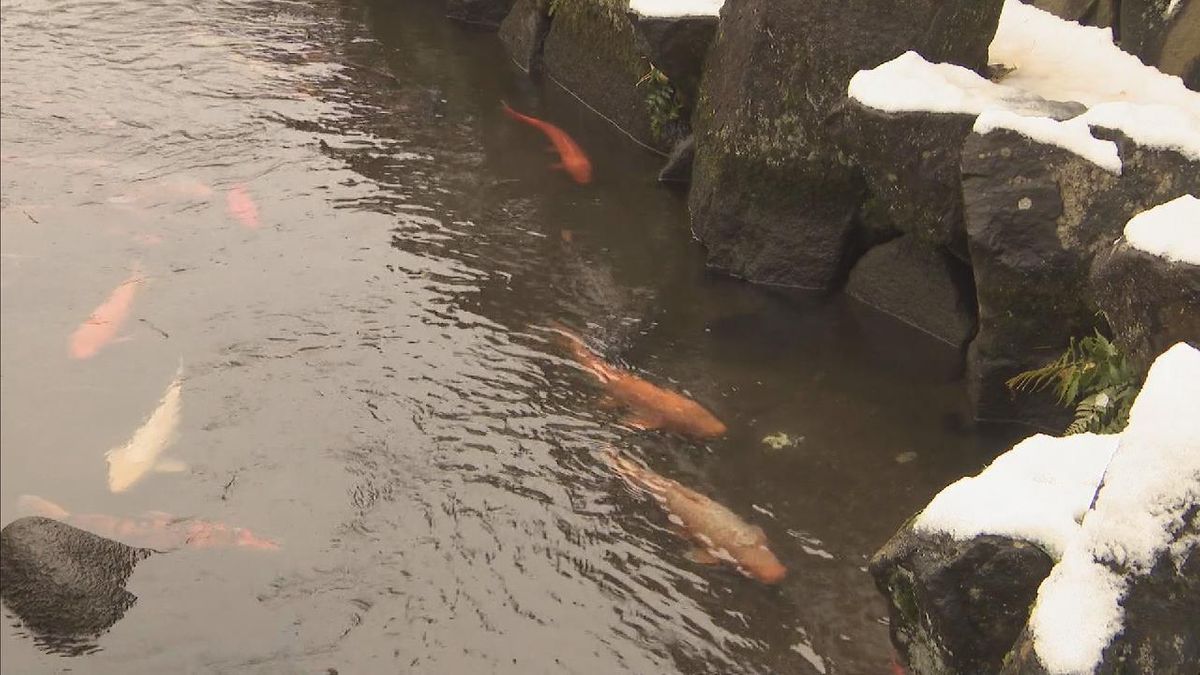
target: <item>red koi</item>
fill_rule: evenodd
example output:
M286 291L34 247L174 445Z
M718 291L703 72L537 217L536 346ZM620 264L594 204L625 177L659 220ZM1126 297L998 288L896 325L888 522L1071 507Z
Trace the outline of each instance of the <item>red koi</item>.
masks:
M252 229L258 229L261 225L257 206L244 184L236 184L227 193L227 207L230 214L245 227Z
M579 184L586 184L591 181L592 173L591 163L579 145L563 130L549 123L517 112L502 101L503 110L513 119L530 125L542 131L549 139L553 145L553 149L558 152L561 162L551 168L562 168Z
M86 359L92 357L115 338L118 331L128 317L130 312L138 284L142 282L141 274L136 269L129 277L112 291L107 299L93 311L89 318L80 325L70 338L69 355L75 359Z

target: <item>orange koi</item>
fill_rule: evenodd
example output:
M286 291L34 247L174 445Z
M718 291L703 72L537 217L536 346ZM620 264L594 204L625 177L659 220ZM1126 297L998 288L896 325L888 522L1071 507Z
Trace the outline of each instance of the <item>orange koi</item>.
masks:
M114 289L106 300L94 310L87 320L80 325L70 338L69 353L70 357L76 359L86 359L92 357L115 338L118 331L128 317L132 306L137 287L143 280L139 271L136 269L128 278Z
M733 565L744 574L766 584L778 583L787 575L787 569L770 550L765 532L759 527L749 524L724 506L697 492L640 465L610 448L603 452L605 460L613 471L635 490L644 491L654 497L669 515L670 520L680 528L683 534L697 543L698 547L687 556L695 562L706 564L725 562Z
M513 119L530 125L542 131L550 140L554 150L558 152L561 161L551 168L563 168L577 184L586 184L590 182L592 177L592 169L590 161L577 143L563 130L547 122L517 112L502 101L503 110Z
M227 207L230 214L245 227L252 229L258 229L261 225L257 206L244 184L236 184L227 193Z
M631 413L626 422L635 428L648 429L660 428L694 438L715 438L725 434L728 428L709 411L695 401L679 393L661 388L624 369L617 368L605 362L590 349L581 337L560 326L551 329L557 334L579 364L598 379L611 399L629 409Z
M59 505L36 496L23 495L18 498L18 508L27 515L38 515L61 521L100 536L133 546L165 551L186 547L199 549L236 547L258 550L280 550L279 544L272 540L259 537L249 530L220 523L190 518L178 518L162 512L150 512L139 518L124 518L101 514L72 514Z

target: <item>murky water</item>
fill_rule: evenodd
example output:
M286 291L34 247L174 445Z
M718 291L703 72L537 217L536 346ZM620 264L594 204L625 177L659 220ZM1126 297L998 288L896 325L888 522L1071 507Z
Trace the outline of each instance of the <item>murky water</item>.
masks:
M5 0L2 6L2 455L3 521L15 519L17 496L33 493L77 512L133 516L153 509L243 527L281 543L281 551L185 548L141 562L129 584L137 604L79 657L60 656L6 615L1 646L4 671L182 672L813 673L887 672L886 610L864 569L867 557L941 485L981 466L1002 444L966 427L954 353L847 300L796 299L710 275L688 231L684 199L651 180L658 163L560 92L535 85L511 66L495 36L446 22L438 2ZM777 588L691 561L658 505L628 490L598 459L604 446L619 447L762 526L791 575ZM539 327L556 320L576 326L617 362L699 399L729 425L728 436L705 444L628 427ZM105 452L125 443L156 405L182 362L180 438L168 452L186 471L148 473L125 492L109 492ZM130 273L143 275L121 334L88 360L68 357L71 334ZM592 157L596 180L584 187L551 170L543 136L501 114L501 100L567 129ZM776 451L760 440L779 431L796 442Z

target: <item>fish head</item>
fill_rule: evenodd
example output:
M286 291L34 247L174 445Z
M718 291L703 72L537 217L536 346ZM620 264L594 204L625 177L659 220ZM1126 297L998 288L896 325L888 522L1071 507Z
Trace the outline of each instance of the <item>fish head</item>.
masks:
M779 582L787 576L787 569L766 545L761 545L740 548L734 552L733 556L741 568L748 574L759 581L768 584L774 584Z
M686 426L689 435L700 438L717 438L725 435L729 429L725 424L702 406L692 401L686 414Z
M592 178L592 167L589 161L585 158L581 158L566 164L566 168L574 180L580 184L587 184L591 182Z

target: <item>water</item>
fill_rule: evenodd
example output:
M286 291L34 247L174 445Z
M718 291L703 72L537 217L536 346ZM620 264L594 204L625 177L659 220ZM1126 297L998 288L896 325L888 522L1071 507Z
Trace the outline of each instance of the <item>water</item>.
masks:
M139 599L124 619L75 657L61 656L6 612L1 645L4 671L175 672L817 673L886 672L889 655L884 605L864 568L871 553L942 485L981 467L1004 443L968 427L956 356L922 336L847 300L791 297L708 274L687 228L685 199L651 180L659 163L560 92L534 84L510 65L496 36L444 21L438 2L228 1L5 0L2 7L2 415L2 519L15 519L17 495L38 494L72 511L131 516L153 509L245 527L282 543L282 551L182 549L141 562L128 587ZM695 565L657 505L629 491L598 459L605 446L620 447L763 527L791 575L772 589L725 568ZM579 327L609 358L701 400L731 427L727 437L703 444L624 427L621 412L600 406L596 386L537 329L553 320ZM124 443L152 410L183 363L181 435L168 454L189 467L183 473L152 473L120 495L107 490L105 452ZM68 337L133 269L145 275L121 337L89 360L68 359ZM596 180L584 188L551 169L545 138L501 114L500 100L565 128L592 157ZM261 228L246 227L227 207L228 194L240 189L255 201ZM775 451L760 440L779 431L798 442Z

